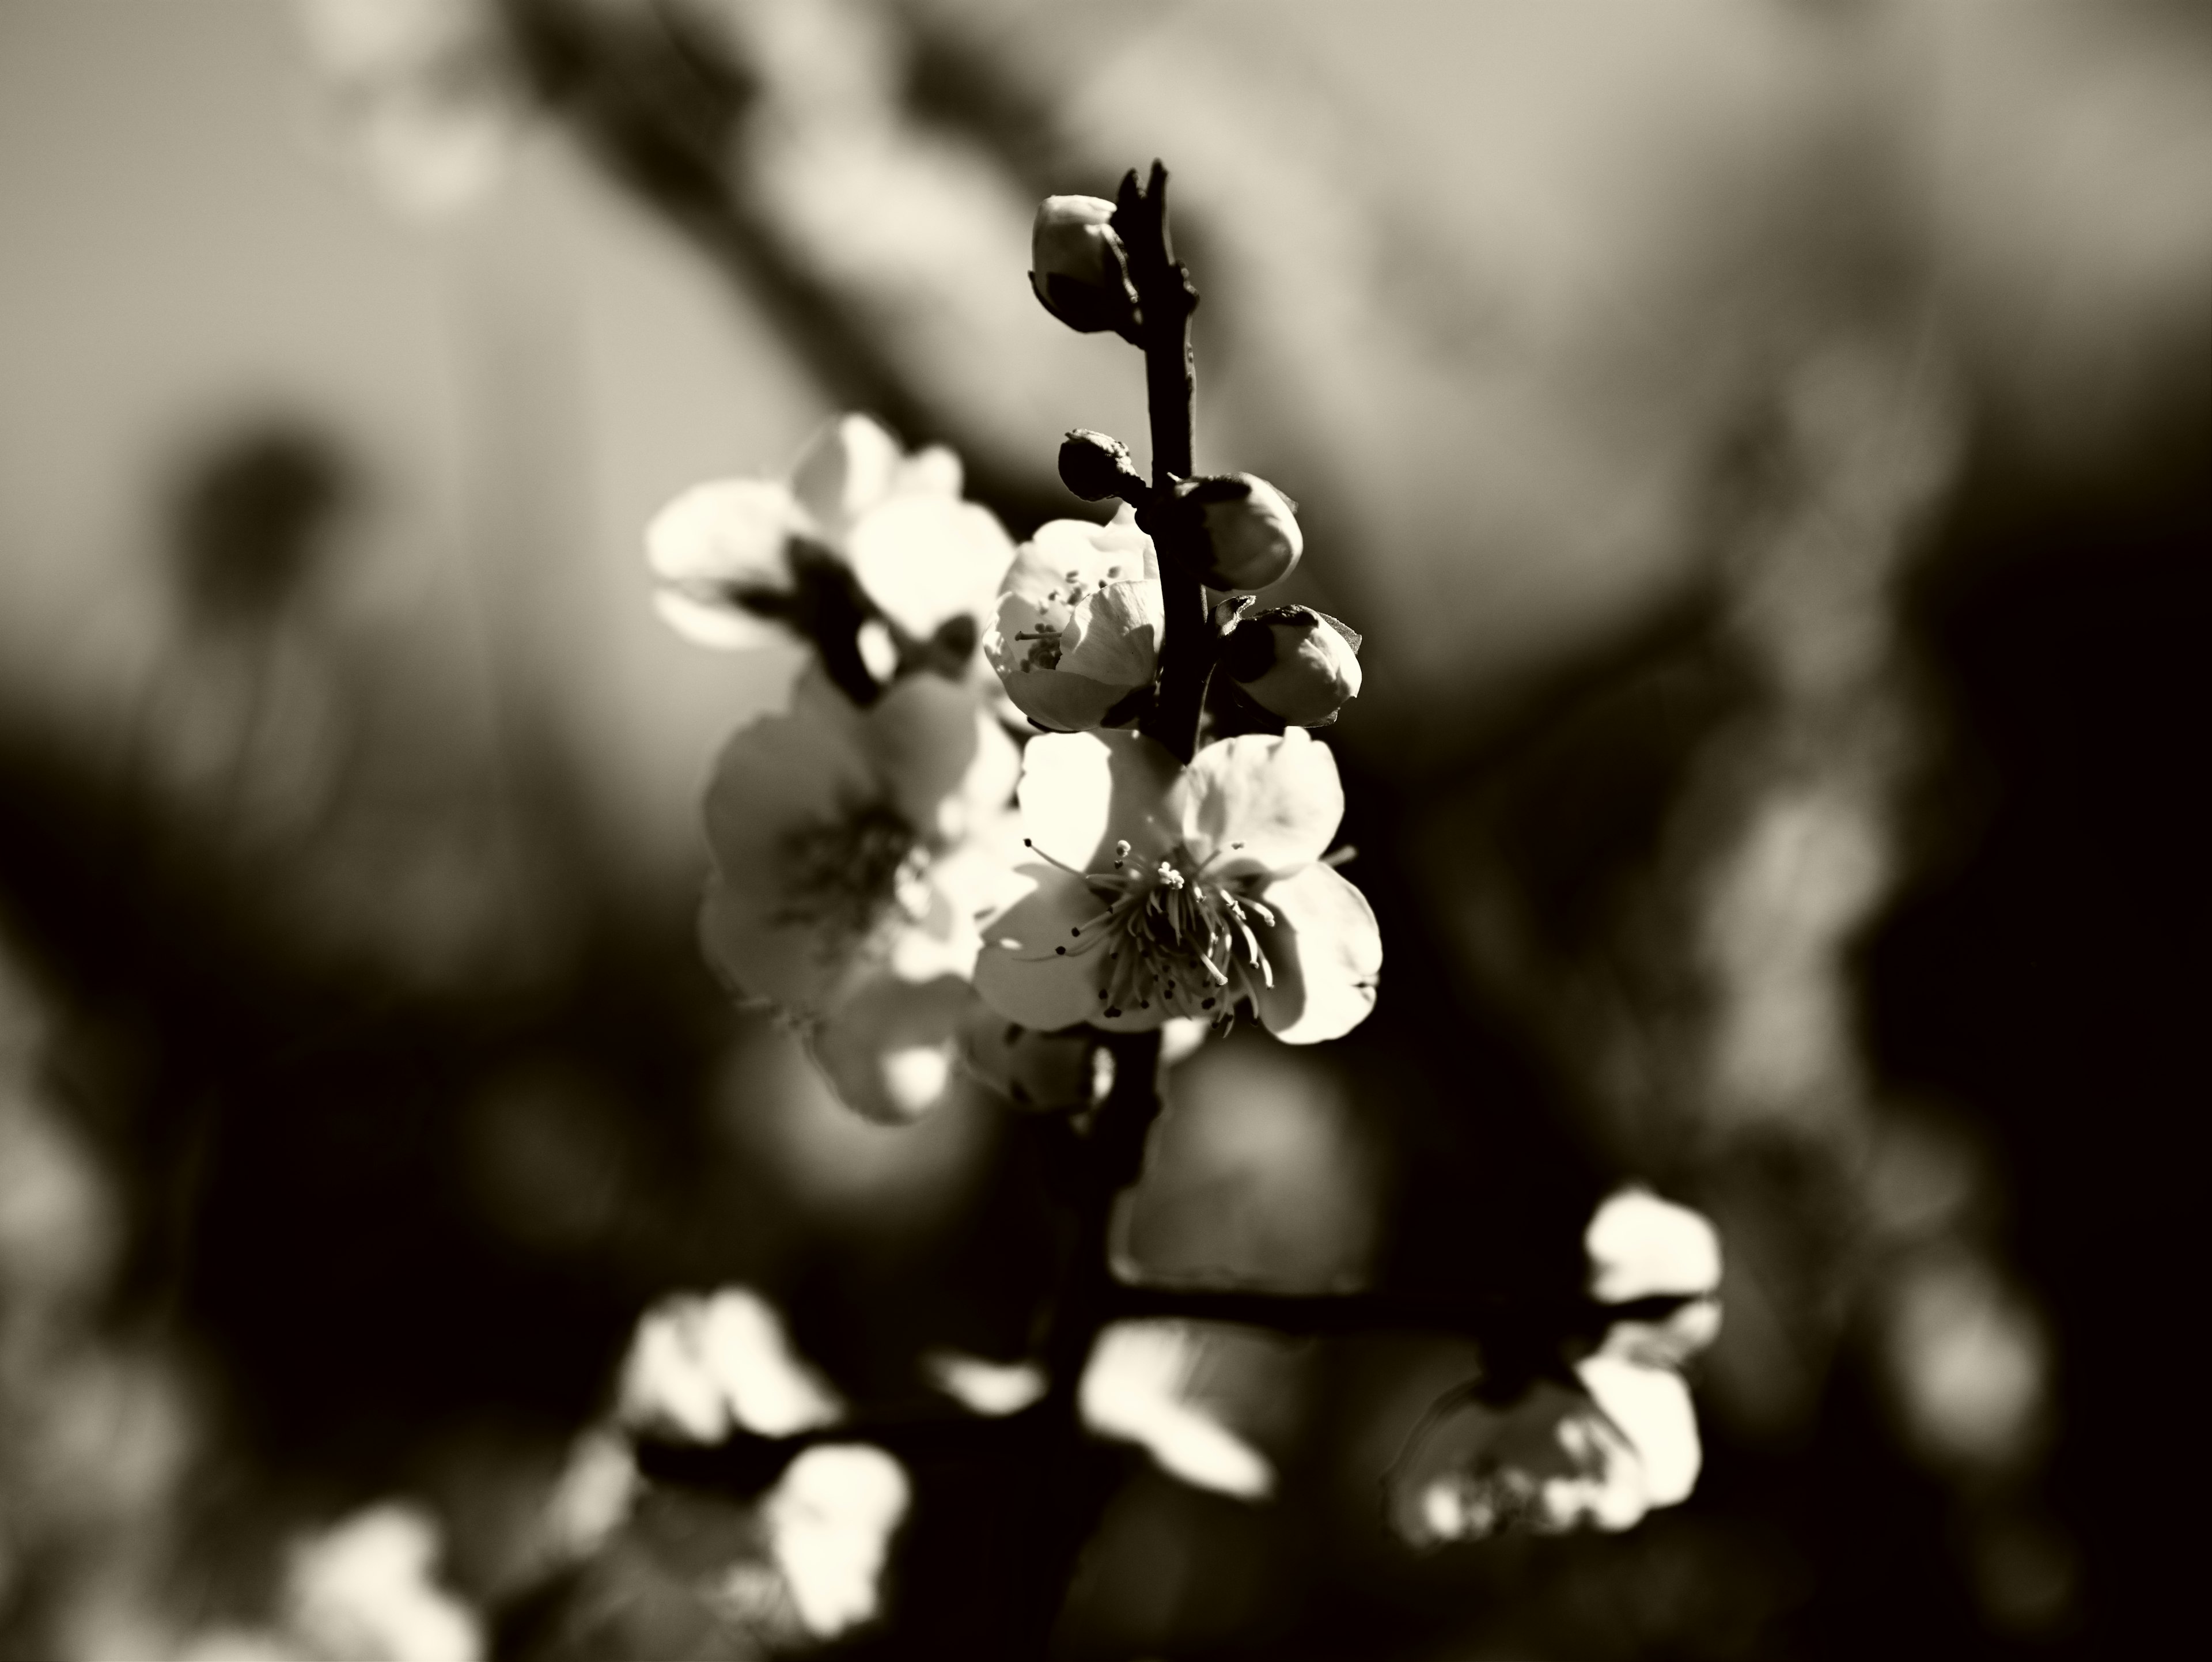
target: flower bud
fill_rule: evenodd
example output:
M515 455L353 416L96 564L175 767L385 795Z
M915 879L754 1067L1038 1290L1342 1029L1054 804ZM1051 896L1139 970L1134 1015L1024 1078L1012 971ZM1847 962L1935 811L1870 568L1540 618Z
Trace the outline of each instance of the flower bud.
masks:
M1126 496L1143 490L1146 481L1134 465L1127 445L1109 435L1088 429L1073 429L1068 433L1059 452L1058 468L1062 482L1072 493L1086 501L1098 501L1115 496Z
M1047 198L1039 207L1033 227L1031 286L1048 311L1078 332L1133 333L1138 320L1138 297L1128 277L1125 249L1111 224L1115 205L1104 198L1066 194Z
M1261 613L1237 624L1224 648L1221 664L1256 703L1294 726L1316 727L1334 722L1345 703L1359 693L1364 678L1357 654L1362 637L1338 621L1304 606L1291 606Z
M1197 479L1179 487L1173 513L1179 518L1182 534L1173 539L1176 550L1188 550L1186 557L1200 562L1196 574L1206 587L1223 591L1253 591L1268 587L1291 575L1303 553L1303 538L1291 500L1267 482L1247 472Z

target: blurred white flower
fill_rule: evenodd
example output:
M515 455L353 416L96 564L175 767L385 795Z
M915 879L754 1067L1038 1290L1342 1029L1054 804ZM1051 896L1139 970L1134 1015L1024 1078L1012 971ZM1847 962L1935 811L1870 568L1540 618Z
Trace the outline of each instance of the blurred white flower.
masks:
M643 1484L629 1440L598 1426L578 1436L544 1502L542 1517L544 1546L558 1561L573 1561L590 1555L626 1520Z
M1030 892L983 925L986 944L975 965L975 989L1006 1019L1048 1032L1084 1021L1115 1032L1152 1030L1176 1017L1217 1019L1246 1005L1278 1038L1300 1044L1341 1037L1372 1010L1382 950L1367 900L1322 858L1343 815L1343 793L1332 753L1299 728L1278 737L1246 734L1206 746L1185 769L1152 740L1128 731L1042 735L1025 750L1018 794L1026 842L1038 857L1019 868Z
M781 1437L834 1423L842 1417L845 1405L827 1382L793 1351L779 1314L763 1298L749 1288L732 1285L708 1296L675 1294L652 1307L641 1317L621 1375L616 1414L623 1425L680 1435L701 1443L718 1442L735 1427L767 1437Z
M1948 1244L1916 1255L1901 1267L1887 1290L1881 1335L1893 1396L1911 1445L1938 1465L2002 1470L2016 1465L2036 1451L2046 1426L2051 1347L2041 1318L2027 1294L1983 1253L1971 1247Z
M880 1583L890 1540L910 1503L910 1484L899 1461L878 1446L855 1444L819 1446L800 1454L763 1501L762 1516L769 1532L770 1551L807 1630L820 1639L836 1636L875 1617L881 1605Z
M1624 1303L1655 1296L1698 1298L1713 1294L1720 1284L1721 1262L1719 1239L1711 1222L1696 1211L1662 1199L1644 1186L1631 1184L1616 1191L1600 1204L1584 1233L1584 1248L1589 1262L1589 1295L1602 1303Z
M417 1507L389 1502L369 1508L292 1546L288 1555L283 1600L287 1625L315 1656L333 1662L474 1662L484 1653L484 1635L475 1613L431 1579L441 1547L435 1521Z
M1011 885L1014 820L1007 805L1019 762L1015 746L970 691L933 674L902 679L863 710L817 674L802 680L789 713L763 717L735 734L717 761L706 797L706 826L714 867L700 925L707 956L736 992L768 1001L803 1029L815 1058L848 1105L879 1121L909 1120L936 1104L951 1081L962 1023L974 1003L967 983L981 943L975 918L1003 901Z
M1391 1521L1401 1537L1418 1547L1480 1538L1508 1527L1557 1533L1585 1525L1609 1531L1632 1528L1653 1507L1677 1504L1691 1494L1702 1459L1689 1391L1678 1373L1605 1349L1577 1365L1577 1388L1559 1381L1540 1379L1510 1404L1495 1405L1465 1391L1445 1398L1416 1431L1388 1482Z
M450 213L478 200L502 174L528 104L496 5L486 0L296 0L302 32L345 138L380 191L401 211L430 216Z
M1042 1398L1048 1385L1042 1369L1031 1362L997 1363L945 1347L926 1351L921 1359L922 1370L932 1384L978 1415L996 1417L1017 1413Z
M969 657L1015 550L989 510L963 500L961 464L951 451L938 446L908 455L888 430L867 417L848 414L831 422L804 451L788 482L736 478L696 485L677 496L653 518L645 533L649 562L660 583L655 603L671 625L697 643L725 649L755 648L804 628L804 575L809 565L846 573L896 633L878 643L876 652L940 644L951 660Z
M1511 1526L1553 1533L1586 1525L1610 1531L1632 1527L1652 1508L1678 1504L1692 1492L1703 1461L1695 1411L1680 1367L1717 1336L1721 1260L1717 1233L1704 1216L1631 1184L1601 1202L1585 1232L1591 1298L1609 1305L1670 1297L1683 1301L1656 1319L1613 1321L1596 1351L1573 1365L1573 1380L1540 1379L1511 1403L1489 1403L1470 1387L1446 1395L1417 1428L1387 1482L1391 1519L1401 1536L1419 1547L1477 1538Z
M1073 520L1052 521L1041 527L1005 572L993 623L983 641L984 652L1012 702L1036 723L1053 731L1076 732L1100 727L1132 693L1150 687L1156 675L1164 624L1164 610L1154 547L1126 507L1104 526Z
M1266 1498L1274 1488L1274 1473L1266 1457L1190 1400L1189 1383L1201 1355L1201 1342L1187 1324L1169 1320L1112 1323L1100 1333L1080 1384L1078 1403L1085 1422L1095 1433L1142 1446L1162 1469L1192 1486L1247 1500Z

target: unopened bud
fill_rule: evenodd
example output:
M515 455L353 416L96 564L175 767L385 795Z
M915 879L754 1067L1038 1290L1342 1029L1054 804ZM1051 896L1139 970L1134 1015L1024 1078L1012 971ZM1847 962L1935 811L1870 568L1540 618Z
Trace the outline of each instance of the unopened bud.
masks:
M1196 479L1179 487L1173 512L1183 519L1182 534L1170 539L1171 547L1200 563L1196 574L1206 587L1223 591L1252 591L1269 587L1291 575L1303 552L1303 538L1291 500L1269 483L1247 472Z
M1291 724L1306 728L1334 722L1344 704L1360 691L1364 677L1357 654L1362 636L1328 616L1301 605L1273 609L1243 620L1231 635L1220 662L1255 703Z
M1115 204L1095 197L1066 195L1048 197L1039 206L1033 228L1031 285L1039 300L1055 317L1080 332L1133 332L1138 320L1138 298L1128 275L1125 249L1111 224Z
M1109 435L1088 429L1077 429L1068 432L1058 454L1058 468L1062 482L1073 494L1087 502L1142 492L1146 483L1125 444Z

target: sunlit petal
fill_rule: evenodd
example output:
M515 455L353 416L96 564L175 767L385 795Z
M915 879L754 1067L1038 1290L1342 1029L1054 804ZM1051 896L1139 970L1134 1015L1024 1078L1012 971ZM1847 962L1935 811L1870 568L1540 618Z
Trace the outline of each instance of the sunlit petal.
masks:
M1183 810L1183 829L1194 852L1204 857L1237 843L1242 846L1223 857L1219 868L1224 874L1294 871L1320 858L1334 836L1345 807L1341 785L1333 753L1303 728L1293 728L1280 736L1247 734L1212 744L1199 752L1190 765L1188 794Z
M853 413L835 417L812 437L793 471L791 490L796 499L832 539L842 538L858 520L890 495L902 460L898 441L884 426L866 415Z
M1366 1018L1375 1004L1382 954L1379 929L1366 896L1330 867L1315 864L1268 886L1265 902L1280 918L1279 925L1262 928L1275 968L1274 985L1255 991L1260 1019L1278 1038L1291 1044L1311 1044L1340 1038Z
M685 490L664 507L647 525L646 541L650 567L663 581L686 587L704 586L787 589L791 583L786 551L789 537L812 530L811 522L789 490L778 482L757 479L729 479L704 484Z
M930 495L895 496L869 511L854 524L846 541L846 557L866 592L889 618L918 639L926 639L954 617L988 618L994 611L999 583L1014 557L1015 547L994 514L975 503Z
M1696 1211L1662 1199L1638 1184L1620 1189L1600 1205L1585 1232L1584 1246L1590 1265L1589 1294L1601 1302L1621 1303L1653 1296L1698 1297L1711 1293L1720 1284L1721 1260L1718 1235L1708 1220Z
M1170 853L1176 837L1171 793L1176 789L1179 770L1169 752L1140 734L1117 732L1040 735L1027 746L1018 792L1024 829L1042 853L1083 870L1101 869L1117 838L1129 840L1138 858L1155 861Z

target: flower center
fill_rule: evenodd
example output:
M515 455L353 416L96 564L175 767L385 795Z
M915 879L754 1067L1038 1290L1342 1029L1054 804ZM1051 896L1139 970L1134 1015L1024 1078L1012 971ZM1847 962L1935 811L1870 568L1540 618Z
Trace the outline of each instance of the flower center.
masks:
M782 904L775 916L778 923L805 924L822 931L827 945L841 945L874 931L893 904L914 916L927 910L928 852L905 819L884 803L876 803L849 812L838 819L799 828L787 836L780 848Z
M1057 669L1062 654L1062 636L1073 621L1073 609L1084 600L1124 576L1124 569L1118 564L1109 567L1103 580L1087 583L1078 570L1067 570L1060 585L1048 590L1035 602L1039 612L1032 629L1017 633L1015 641L1027 643L1017 667L1030 671Z
M1200 862L1182 844L1151 864L1133 858L1130 843L1120 841L1110 870L1079 874L1103 904L1100 913L1070 929L1071 941L1054 946L1054 956L1077 956L1103 951L1105 966L1097 995L1106 1019L1163 1006L1170 1014L1228 1020L1237 1006L1273 983L1273 967L1253 923L1274 926L1277 915L1254 892L1265 878L1246 875L1226 879L1212 874L1216 862L1244 846L1236 842Z

